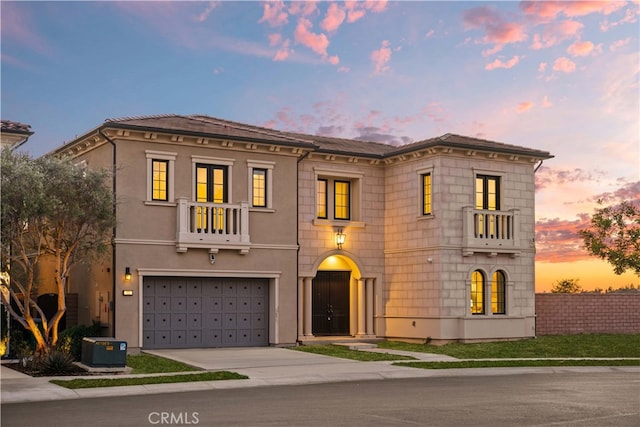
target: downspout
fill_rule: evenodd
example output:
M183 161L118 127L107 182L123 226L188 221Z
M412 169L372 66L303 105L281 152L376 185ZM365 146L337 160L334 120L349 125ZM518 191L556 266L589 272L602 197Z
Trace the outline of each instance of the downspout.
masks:
M299 236L299 170L301 161L311 154L310 150L297 159L296 176L296 241L297 245L296 268L296 293L298 289L299 271L299 253L300 249ZM296 307L300 306L297 302L301 296L297 294ZM297 325L297 328L303 328L303 325ZM300 318L299 317L300 313L297 313L296 319ZM302 332L304 333L304 329Z
M113 304L111 304L112 316L112 327L113 337L116 338L116 306L115 302L116 296L116 242L115 244L116 236L116 225L113 226L112 233L112 264L111 268L112 274L112 298ZM112 146L112 182L113 202L113 206L112 206L114 218L116 218L117 211L116 210L116 177L117 161L116 163L117 155L117 150L115 142L111 139L100 129L98 129L98 133Z
M540 160L540 163L538 164L534 170L534 174L539 170L543 163L543 160Z

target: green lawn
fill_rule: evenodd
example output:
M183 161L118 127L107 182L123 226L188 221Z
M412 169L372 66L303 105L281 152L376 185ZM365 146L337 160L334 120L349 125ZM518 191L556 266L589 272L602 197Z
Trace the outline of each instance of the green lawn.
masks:
M427 369L475 368L504 367L554 367L569 366L573 367L578 366L640 366L640 359L618 359L602 361L603 360L582 359L578 360L572 359L559 360L555 359L542 359L532 360L463 360L459 362L399 362L393 363L393 365Z
M195 367L183 363L160 357L145 353L141 353L134 355L128 355L126 363L127 366L133 368L132 374L168 373L181 372L198 371L202 369Z
M50 382L63 387L71 389L122 386L138 385L157 384L187 382L227 380L234 379L247 379L248 377L236 373L225 371L219 371L215 372L206 372L190 374L168 375L148 377L146 376L122 378L98 378L84 379L62 380L51 380Z
M387 353L380 353L352 350L347 347L339 345L309 345L307 346L289 347L293 350L317 354L354 360L361 361L384 361L407 360L415 360L415 358Z
M452 343L440 346L425 344L411 344L389 341L382 342L377 345L381 348L430 353L443 354L462 359L511 358L570 358L574 357L595 358L640 358L640 334L585 334L581 335L541 336L534 339L528 339L516 341L479 343L470 344Z

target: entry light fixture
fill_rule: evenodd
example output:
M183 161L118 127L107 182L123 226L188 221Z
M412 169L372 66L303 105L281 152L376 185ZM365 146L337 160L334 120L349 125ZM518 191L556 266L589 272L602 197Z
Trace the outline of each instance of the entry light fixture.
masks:
M126 267L125 270L125 281L130 281L132 277L131 272L131 271L130 267Z
M345 243L346 239L346 233L345 235L342 228L338 229L338 230L335 235L335 242L338 249L342 249L342 245Z

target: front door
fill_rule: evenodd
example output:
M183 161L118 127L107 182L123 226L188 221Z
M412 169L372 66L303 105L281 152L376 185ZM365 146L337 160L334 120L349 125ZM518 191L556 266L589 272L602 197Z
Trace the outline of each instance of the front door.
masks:
M316 276L313 280L312 285L313 298L312 331L313 335L349 335L349 323L350 319L349 300L349 293L350 271L318 271Z

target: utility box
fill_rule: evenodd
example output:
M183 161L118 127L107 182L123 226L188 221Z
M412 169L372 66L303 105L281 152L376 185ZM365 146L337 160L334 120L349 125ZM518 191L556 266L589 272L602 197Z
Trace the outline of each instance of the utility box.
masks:
M84 337L82 344L81 363L90 367L126 367L127 345L126 341L116 340L115 338L93 337Z

